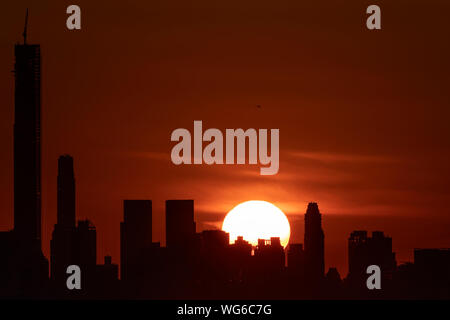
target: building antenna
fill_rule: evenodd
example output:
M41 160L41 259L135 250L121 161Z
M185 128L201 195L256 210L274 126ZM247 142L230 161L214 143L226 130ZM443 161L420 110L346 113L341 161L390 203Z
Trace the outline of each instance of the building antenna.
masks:
M27 7L25 21L25 25L23 35L24 41L24 45L26 44L27 34L28 17L28 9Z

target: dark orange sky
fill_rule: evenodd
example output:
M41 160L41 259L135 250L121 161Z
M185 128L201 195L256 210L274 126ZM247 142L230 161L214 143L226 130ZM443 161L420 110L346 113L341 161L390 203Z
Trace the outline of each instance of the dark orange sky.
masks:
M25 8L30 7L29 41L41 44L43 60L43 146L43 245L47 256L51 230L56 220L56 176L58 155L68 153L74 157L77 186L77 217L91 219L97 228L99 262L104 254L112 254L115 262L119 261L119 223L122 219L122 199L152 199L154 210L154 241L164 241L164 199L195 198L197 229L219 227L226 212L241 201L257 199L273 202L289 215L294 241L303 242L303 217L308 201L317 201L324 216L327 266L336 266L346 275L347 261L346 239L353 229L380 229L392 236L399 262L411 259L413 247L450 247L450 139L450 61L448 13L450 9L449 1L275 1L205 1L75 1L82 8L82 31L67 31L65 9L73 1L17 1L3 4L0 13L0 149L0 229L5 230L13 226L13 44L21 39ZM174 166L170 160L170 132L179 127L193 130L193 120L202 120L204 128L280 128L280 170L277 176L259 176L259 166ZM368 31L365 26L365 10L369 4L378 4L382 10L382 31Z

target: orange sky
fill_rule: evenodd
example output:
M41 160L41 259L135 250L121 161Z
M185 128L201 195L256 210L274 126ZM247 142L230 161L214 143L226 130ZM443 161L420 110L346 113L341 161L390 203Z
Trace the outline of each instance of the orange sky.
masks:
M154 241L164 240L163 200L173 198L194 198L199 229L219 226L226 212L241 201L259 199L273 202L288 214L295 242L303 242L303 216L308 201L317 201L324 216L327 266L337 265L341 273L346 273L346 239L353 229L381 229L391 235L400 261L411 259L413 247L450 247L450 171L448 165L450 158L450 105L448 1L375 1L382 9L382 31L370 32L365 27L365 8L373 2L355 1L221 1L76 1L82 10L82 30L74 32L65 28L67 1L18 1L3 4L0 14L0 148L4 151L0 160L0 230L11 228L13 223L13 73L13 46L22 33L25 8L30 7L29 42L41 43L43 59L43 146L43 244L47 256L50 233L56 220L56 176L58 155L68 153L74 157L77 186L77 217L91 219L97 228L99 261L104 254L112 254L115 262L119 261L119 223L122 218L122 199L152 199L154 208ZM193 131L193 120L202 120L204 128L280 128L280 170L277 176L259 176L259 166L174 166L170 160L170 133L179 126Z

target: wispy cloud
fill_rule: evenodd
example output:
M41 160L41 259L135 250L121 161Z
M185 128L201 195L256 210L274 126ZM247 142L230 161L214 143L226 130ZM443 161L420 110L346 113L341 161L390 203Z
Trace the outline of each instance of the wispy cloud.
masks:
M316 152L311 152L294 150L284 151L285 155L292 158L309 160L313 160L326 163L347 162L356 163L354 162L363 163L385 163L394 162L398 161L398 159L391 157L379 155L370 155L354 154L338 153Z

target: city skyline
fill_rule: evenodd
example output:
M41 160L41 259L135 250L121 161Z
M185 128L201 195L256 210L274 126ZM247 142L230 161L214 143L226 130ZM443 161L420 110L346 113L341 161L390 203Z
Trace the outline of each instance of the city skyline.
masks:
M244 5L237 12L231 4L219 3L220 14L202 1L185 15L165 5L134 3L125 8L112 3L108 18L96 4L80 2L90 23L78 33L70 33L61 27L60 8L45 0L40 6L31 4L28 43L41 43L45 68L43 73L42 172L42 248L46 257L50 257L50 240L53 227L57 220L57 160L62 153L74 156L77 181L77 218L93 220L98 232L98 262L108 253L118 264L122 199L153 199L153 241L165 241L164 201L171 198L195 199L198 231L219 226L225 214L243 200L260 199L272 202L287 214L293 230L292 240L303 243L303 213L309 201L319 202L324 218L326 268L335 265L342 274L347 272L346 238L354 229L382 230L394 239L393 244L399 262L413 261L413 247L448 247L450 223L448 201L448 124L448 95L444 85L448 71L448 44L440 42L434 30L444 30L440 16L448 4L438 1L440 11L411 4L410 16L427 21L421 28L401 18L402 4L387 4L386 31L373 35L361 30L360 5L347 4L344 11L353 13L350 19L344 19L331 7L283 1L273 10L264 0L256 10ZM270 179L259 178L256 168L247 166L182 168L171 165L169 136L174 128L190 126L195 119L203 119L205 126L219 128L280 127L280 173ZM0 231L13 228L13 74L13 47L22 32L25 1L8 4L3 14L0 54L0 95L2 99L0 144L5 155L0 161ZM122 17L122 24L112 23L113 17ZM152 19L144 19L138 12L147 13ZM237 36L227 36L225 30L232 30ZM336 40L327 37L331 30ZM212 25L206 17L215 17ZM115 32L105 32L108 25Z
M123 220L120 224L120 270L109 255L104 256L104 264L98 264L97 243L97 228L87 219L76 219L77 187L73 156L65 154L58 157L57 194L57 218L50 243L50 260L43 255L41 236L41 101L41 66L40 45L27 43L27 10L23 44L15 45L14 193L14 229L0 232L0 298L80 299L256 299L365 299L448 298L450 294L450 249L414 249L414 262L398 265L391 238L384 235L383 231L373 231L371 237L363 230L353 231L348 239L348 253L349 273L343 278L336 267L325 268L325 234L322 225L322 215L316 202L309 202L304 217L304 242L300 244L291 239L284 249L279 237L258 238L256 246L239 234L234 242L230 241L230 234L222 230L205 230L197 232L193 199L165 200L165 246L153 241L153 213L151 200L123 200ZM379 270L376 288L369 287L368 273L373 266Z

